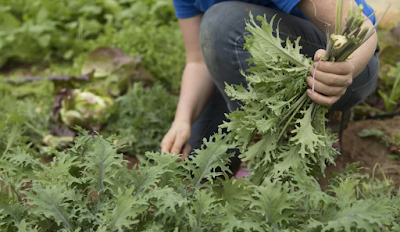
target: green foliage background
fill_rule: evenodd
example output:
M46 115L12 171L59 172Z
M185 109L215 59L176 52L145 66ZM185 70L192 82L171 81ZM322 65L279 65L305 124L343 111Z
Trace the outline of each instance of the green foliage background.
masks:
M50 75L66 75L79 76L88 53L102 46L119 48L129 57L141 56L141 66L148 70L155 79L155 84L145 91L140 84L127 94L116 101L115 110L110 121L101 133L107 134L115 133L123 138L120 145L130 145L122 150L131 155L142 154L149 150L158 150L160 141L172 122L177 101L175 95L179 92L181 75L184 66L185 56L182 38L175 16L172 1L166 0L81 0L66 1L34 0L19 0L15 1L1 0L0 8L0 67L21 63L32 63L32 69L46 67L43 71L32 72L33 75L43 76ZM16 114L22 116L18 136L26 137L25 142L32 141L33 153L42 156L51 155L55 149L44 146L42 141L51 131L50 124L51 106L55 99L53 84L47 81L40 81L31 83L0 83L0 117L2 121ZM0 82L3 77L18 80L21 71L17 70L6 76L0 76ZM12 129L4 128L4 136ZM31 122L26 127L28 118ZM5 141L0 146L5 146Z
M52 67L49 71L52 75L61 72L74 75L79 74L86 53L100 46L115 46L120 48L129 56L135 57L139 54L143 56L144 65L157 79L162 81L166 87L178 90L185 57L181 36L175 16L172 1L166 0L65 0L58 1L43 0L1 0L0 8L0 67L10 61L29 63L50 63ZM74 61L72 69L69 64L62 66L58 63L67 60Z

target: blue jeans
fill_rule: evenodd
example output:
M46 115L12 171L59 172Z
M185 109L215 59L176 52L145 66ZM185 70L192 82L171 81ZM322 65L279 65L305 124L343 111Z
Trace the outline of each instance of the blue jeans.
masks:
M224 91L225 86L225 82L229 84L241 84L246 86L246 79L240 74L239 70L247 70L249 66L245 60L252 56L243 48L245 41L243 37L250 33L245 30L245 21L249 16L249 10L254 16L261 15L266 15L268 23L276 13L276 19L274 23L274 29L279 19L282 19L279 24L280 34L281 39L285 41L287 37L293 41L301 36L300 44L303 48L302 53L312 58L318 49L325 49L326 45L326 35L315 26L311 22L301 18L268 8L244 2L228 1L216 4L206 11L201 22L200 35L201 47L205 62L217 88L198 120L194 124L192 128L192 133L189 143L194 149L199 148L204 137L208 137L216 132L221 122L227 118L223 115L238 108L237 102L230 100ZM379 63L378 56L379 46L375 54L361 74L354 79L352 84L347 90L344 96L331 107L331 110L338 111L347 111L374 92L377 86L377 75ZM239 162L237 158L232 162Z

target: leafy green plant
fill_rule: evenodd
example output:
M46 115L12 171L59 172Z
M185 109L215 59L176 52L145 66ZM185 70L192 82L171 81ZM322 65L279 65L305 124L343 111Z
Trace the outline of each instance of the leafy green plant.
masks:
M227 172L229 157L227 150L231 145L228 138L220 132L211 137L190 161L177 162L178 156L164 155L157 153L147 153L145 159L131 171L127 170L126 163L113 145L114 137L104 139L98 135L90 135L84 132L77 140L74 147L65 152L58 153L51 163L43 164L22 150L12 150L0 159L0 168L3 174L1 179L12 192L11 197L2 196L0 203L0 216L2 220L1 231L14 231L21 227L39 231L285 231L358 231L365 230L396 231L400 203L398 197L392 197L393 186L391 182L363 182L358 176L354 165L349 167L346 173L335 176L332 180L327 193L322 191L315 179L305 176L303 172L292 172L292 182L266 178L261 185L255 184L246 179L239 179L234 182L224 174L214 172L218 167ZM383 185L386 189L377 193L376 187Z
M156 26L153 22L146 22L142 24L134 24L130 22L124 22L122 30L117 30L112 27L108 27L104 35L100 35L98 39L91 41L86 44L87 50L94 50L100 46L115 47L119 48L127 55L131 57L141 56L142 60L142 66L151 73L155 80L159 80L172 91L177 92L180 86L181 76L185 63L185 54L182 36L177 23L174 22L169 25ZM79 66L82 64L75 64Z
M62 122L66 125L71 127L76 125L83 126L87 128L91 128L99 130L102 124L106 122L108 114L110 113L110 109L113 103L113 99L106 95L105 91L100 91L103 89L87 89L85 90L76 89L72 90L65 90L64 95L61 101L61 106L55 114L59 114Z
M378 90L378 94L381 96L384 101L385 109L387 113L393 112L398 110L398 106L400 102L400 62L398 63L397 64L396 73L393 85L391 90L389 94L387 94L381 90Z
M249 75L245 75L249 83L247 89L240 86L227 86L227 92L232 98L243 100L242 110L228 114L229 121L222 125L231 133L224 133L220 130L208 139L204 139L202 147L194 152L191 157L182 162L178 162L179 156L149 152L132 170L128 170L122 155L118 153L118 142L114 136L105 139L101 136L82 131L73 148L57 153L51 164L43 164L30 157L24 150L11 149L4 154L0 161L1 172L7 176L7 188L15 193L2 198L0 208L1 230L12 231L18 228L42 231L349 231L397 231L399 227L400 199L391 181L378 182L373 179L366 182L360 178L356 165L349 165L344 173L335 175L331 180L327 191L322 191L313 173L323 171L326 163L333 163L337 152L331 147L333 140L325 129L325 108L313 106L303 95L305 86L304 79L312 62L301 54L298 42L293 44L289 40L283 48L280 39L272 36L272 26L262 17L258 17L264 24L258 28L251 17L247 27L254 35L246 37L246 47L253 56L254 67ZM254 172L246 179L229 178L229 158L234 155L229 151L239 148L242 160L254 165ZM255 132L262 136L258 143L247 146ZM143 88L139 87L136 91L140 95ZM285 119L284 114L291 111ZM376 186L385 188L377 190Z
M104 34L93 40L84 42L85 51L94 51L100 47L107 47L118 48L126 55L130 57L136 57L140 56L142 61L140 66L148 70L154 79L161 82L170 90L175 94L179 91L182 73L185 63L185 53L183 43L183 39L177 23L173 22L168 25L162 25L158 26L153 22L145 22L141 24L137 24L127 21L123 23L122 29L118 29L111 26L106 27ZM90 54L82 53L74 58L73 65L69 64L62 64L58 63L52 65L44 72L48 74L66 74L77 76L81 75Z
M316 105L306 94L308 87L305 81L313 64L312 60L300 53L299 38L293 42L288 38L283 48L278 29L275 31L277 37L272 36L274 31L272 26L275 16L268 25L265 17L258 16L257 20L263 22L260 28L250 13L250 20L246 24L246 28L251 34L245 37L246 41L245 47L253 57L248 60L253 66L248 70L249 74L245 75L248 87L226 85L226 92L230 98L243 103L241 109L227 116L230 121L224 125L233 138L243 144L241 157L243 161L249 161L249 165L255 165L254 169L260 169L258 179L271 178L275 175L281 175L289 170L298 169L310 174L316 166L324 172L325 165L333 161L338 152L333 149L334 138L325 127L328 108ZM346 25L342 28L339 22L339 4L337 11L337 21L334 34L330 35L327 29L327 48L323 60L336 61L344 61L352 52L363 44L374 32L374 28L365 28L362 32L360 26L365 21L361 14L363 5L349 8ZM264 136L256 145L247 146L255 133ZM265 152L268 161L260 162ZM320 61L315 63L316 69Z
M0 118L5 121L18 109L18 115L26 114L28 118L22 117L20 125L15 131L16 135L28 135L22 140L13 144L18 145L31 142L41 156L51 155L58 149L63 149L71 144L76 133L69 128L78 125L90 130L95 130L103 134L115 133L120 136L118 144L126 146L120 150L128 155L141 155L146 151L159 149L159 142L167 131L173 119L177 101L177 97L170 93L158 82L150 85L152 78L144 68L140 66L140 56L136 59L123 55L121 50L114 48L107 48L103 47L90 54L83 71L88 74L79 76L63 75L53 75L31 82L19 82L19 78L6 79L10 82L0 86L1 95ZM12 128L6 127L4 133L0 135L0 140L4 140L4 143L0 142L0 148L8 140L7 136ZM111 65L104 65L103 60L110 61ZM114 94L115 99L111 99L110 95Z
M43 138L49 134L50 126L51 105L53 100L53 87L50 81L42 81L40 82L27 83L22 85L17 84L1 83L0 86L0 151L3 152L12 148L31 143L31 149L30 151L32 155L37 155L41 151Z
M135 155L141 155L150 150L155 151L159 149L160 142L167 131L174 118L174 114L177 104L177 99L158 83L149 88L144 88L144 83L138 82L134 84L133 89L129 90L127 94L116 99L115 104L116 108L114 112L109 118L105 127L100 133L116 133L119 137L117 144L124 147L120 150L126 154Z
M133 81L142 81L148 83L152 82L153 79L144 68L140 67L141 59L139 54L135 59L124 54L121 50L116 48L100 47L88 54L82 69L82 75L88 75L92 76L90 85L105 89L112 96L117 97L127 92L127 91L132 85Z
M381 49L379 56L380 65L379 66L379 71L378 88L375 95L361 105L355 107L360 111L356 112L360 114L365 114L365 113L374 115L397 114L399 111L400 96L399 92L400 82L400 67L399 69L400 61L400 49L399 36L400 25L393 28L389 31L378 31L379 39L379 45Z
M144 1L140 0L83 0L61 1L39 0L35 1L25 0L6 0L2 2L0 10L0 46L2 53L0 56L0 68L8 61L28 62L47 61L52 58L70 59L85 51L84 45L86 41L91 40L96 38L104 32L104 28L108 25L116 28L121 29L125 20L139 25L150 20L155 25L165 25L175 20L172 2L165 0L156 1L154 0L148 0Z

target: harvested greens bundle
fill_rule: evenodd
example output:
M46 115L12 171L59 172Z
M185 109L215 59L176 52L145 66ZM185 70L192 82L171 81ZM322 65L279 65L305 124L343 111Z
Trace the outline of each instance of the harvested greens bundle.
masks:
M279 29L276 29L276 37L273 36L273 23L275 16L268 25L265 17L258 16L257 20L262 22L261 27L257 25L250 12L250 20L246 24L246 29L252 34L245 37L246 41L245 47L253 57L248 61L253 66L248 70L249 74L241 73L247 78L248 86L226 85L226 92L233 100L237 100L243 103L240 111L236 111L227 116L230 121L222 126L227 128L230 133L231 139L236 140L241 146L241 157L243 161L249 161L249 165L254 165L255 171L252 177L259 182L266 178L276 177L283 178L287 173L300 171L310 174L318 165L323 173L327 163L334 163L334 159L338 152L331 146L335 141L335 136L330 134L325 125L328 108L317 105L305 94L308 87L305 81L314 62L300 53L299 37L293 44L288 37L285 48L281 45L282 41L279 37ZM361 32L361 27L365 20L362 14L363 5L355 7L350 6L345 25L342 29L341 23L344 0L341 8L337 3L336 25L334 34L329 35L329 25L327 25L327 47L325 56L320 60L339 61L344 61L358 48L374 34L375 28L364 28ZM262 138L258 143L248 146L249 142L255 133L261 134Z
M323 59L334 62L335 61L339 62L344 61L357 49L371 37L375 32L375 27L379 22L385 14L389 8L387 8L385 12L377 22L372 28L364 28L362 31L361 28L364 22L374 15L374 13L365 19L362 14L363 10L363 4L353 7L353 2L351 2L346 19L346 23L342 29L342 17L344 0L342 0L342 6L340 11L338 1L336 7L336 14L335 33L329 36L329 24L326 24L327 28L327 45L326 52Z

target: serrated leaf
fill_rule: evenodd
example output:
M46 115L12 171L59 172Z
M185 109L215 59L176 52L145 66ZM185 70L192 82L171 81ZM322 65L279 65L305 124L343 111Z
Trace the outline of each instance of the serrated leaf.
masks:
M0 222L0 226L5 225L6 224L5 219L6 216L4 212L4 211L5 210L0 208L0 220L1 218Z
M273 68L275 62L283 60L299 67L308 67L310 64L308 60L300 52L301 46L299 45L300 37L295 41L294 45L290 42L289 37L286 43L286 48L282 47L282 41L279 36L279 28L275 29L276 37L273 36L273 23L276 16L275 14L269 24L267 21L265 16L257 16L257 20L262 22L261 27L255 22L253 16L250 11L250 20L246 22L246 30L252 33L253 35L245 36L246 42L245 46L252 56L254 62L258 68L264 66Z
M258 213L263 216L265 222L271 225L276 223L282 225L282 223L290 221L292 217L294 212L293 210L295 201L298 196L295 192L291 192L287 183L283 184L278 181L274 181L266 179L261 186L254 186L253 189L254 193L252 194L252 198L247 199L250 201L252 211Z
M269 132L275 132L277 128L276 129L276 124L278 120L275 118L271 118L269 119L261 119L256 121L256 126L259 132L265 134Z
M229 208L225 207L226 213L227 214L221 217L218 221L221 225L222 230L220 231L223 232L246 231L264 231L264 230L259 222L253 221L249 218L241 219L237 218L233 213L234 212L230 212Z
M329 207L336 202L336 198L328 194L321 190L321 186L320 185L315 178L310 178L304 170L298 169L293 169L293 178L296 183L294 184L302 196L301 201L304 202L307 207L314 209L321 210L323 213L327 208L329 211ZM319 211L315 212L320 215Z
M314 107L311 106L307 109L300 112L303 114L303 117L296 120L296 128L291 132L295 134L290 140L291 141L292 141L296 144L300 145L300 150L299 152L302 156L302 158L305 158L307 154L312 153L316 152L315 151L316 144L321 143L320 138L320 136L315 133L311 121L312 123L312 114Z
M282 174L289 170L298 169L300 168L307 172L309 170L306 163L306 159L305 159L299 154L300 146L301 145L296 145L298 146L287 147L283 147L279 153L277 158L281 159L283 160L278 161L274 164L273 171L273 173L278 174Z
M238 101L248 100L254 98L251 93L247 88L251 88L251 86L249 86L246 88L242 85L229 85L227 82L225 85L225 90L224 90L229 97L233 100L240 100Z
M24 219L19 223L17 225L18 232L37 232L39 231L35 228L32 228L30 224L25 221L25 219Z
M5 202L0 198L0 218L8 218L1 222L3 224L9 225L14 224L12 223L18 224L23 220L26 213L26 210L22 204L18 203L13 204Z
M254 165L262 160L264 161L262 162L269 163L275 156L275 151L277 140L277 134L275 133L269 133L265 135L264 135L262 139L255 144L250 146L249 147L244 153L239 156L243 162L246 161L250 161L248 162L248 166L250 169L252 165Z
M137 218L140 214L146 212L148 208L147 204L144 200L140 200L137 196L132 196L133 189L118 189L118 193L115 197L115 204L111 212L107 209L103 212L105 213L99 216L103 218L105 225L109 225L108 226L109 231L117 231L121 232L126 230L124 229L132 229L132 225L140 221Z
M12 127L11 131L7 138L7 142L6 147L2 155L3 156L7 153L16 139L17 138L20 136L18 133L19 132L21 128L21 124L14 124Z
M80 163L78 160L78 157L71 157L70 155L63 153L59 153L58 157L54 157L52 162L47 166L43 166L43 170L36 171L35 173L38 179L39 177L43 183L55 184L60 183L66 183L68 187L75 183L79 184L83 181L71 175L70 171L74 168L79 167Z
M164 226L160 224L156 224L156 222L152 222L152 223L146 226L146 231L149 232L164 232L165 230L164 231Z
M371 200L364 201L364 200L357 201L351 206L341 209L333 214L330 215L333 217L326 216L325 218L321 218L320 222L311 219L307 229L317 229L322 232L335 231L351 231L354 229L360 229L369 232L379 231L383 224L389 224L393 219L393 210L380 202L379 201Z
M137 169L137 171L136 172L132 172L132 183L135 188L135 195L143 195L148 189L152 189L157 186L157 184L160 180L162 175L170 171L168 170L167 170L165 165L149 166L136 165Z
M202 218L203 216L208 214L208 216L212 215L211 211L214 207L214 203L218 201L213 197L211 193L207 193L206 191L195 190L195 200L192 205L192 210L194 213L197 222L196 227L196 228L200 229L202 225Z
M253 135L254 130L256 129L255 126L248 126L253 122L249 122L246 118L247 114L243 111L238 110L231 112L227 117L229 121L228 122L224 121L220 128L226 128L229 133L228 136L233 137L233 139L235 139L238 144L242 145L242 147L246 147L251 139Z
M63 186L51 185L53 186L44 186L34 181L33 186L31 191L25 191L24 193L30 205L36 205L27 212L31 215L42 215L46 218L54 220L58 225L62 224L65 228L69 230L74 231L74 226L70 220L71 216L67 209L69 205L68 201L71 201L70 196L73 195L72 190L67 189Z
M118 174L118 168L121 168L123 160L121 154L118 154L111 144L105 140L100 136L96 136L91 141L89 138L89 142L86 146L85 154L84 159L85 170L84 175L84 180L89 183L89 186L93 192L94 191L102 192L107 190L111 190L111 187L114 183L113 179Z
M187 207L189 203L188 199L183 197L181 194L177 193L174 189L169 187L165 188L157 188L149 194L150 201L152 205L154 205L156 211L154 215L161 218L163 223L172 222L176 225L180 225L182 218L186 216L181 214L182 210Z
M193 178L189 178L191 182L195 188L199 187L203 179L207 179L212 183L214 177L219 175L222 173L217 173L215 169L220 168L222 172L229 172L228 163L229 163L229 159L232 155L228 155L228 149L231 149L235 147L235 144L230 143L227 136L221 132L223 131L219 129L218 133L217 133L210 137L208 141L204 138L202 148L194 151L195 155L192 156L190 161L188 161L188 170L193 172Z
M147 161L144 161L145 165L152 166L164 166L165 171L161 177L160 176L161 181L158 183L159 187L163 187L167 186L176 179L178 178L180 182L182 178L186 175L184 167L184 162L178 162L179 156L172 156L172 154L161 154L158 152L147 152L146 155Z
M226 174L223 179L221 178L216 184L218 185L214 188L214 192L216 195L216 197L222 199L222 204L224 205L228 204L232 211L237 213L242 211L246 206L247 208L247 203L243 200L250 195L251 191L247 186L252 184L250 182L243 178L236 179L235 177L229 178Z

